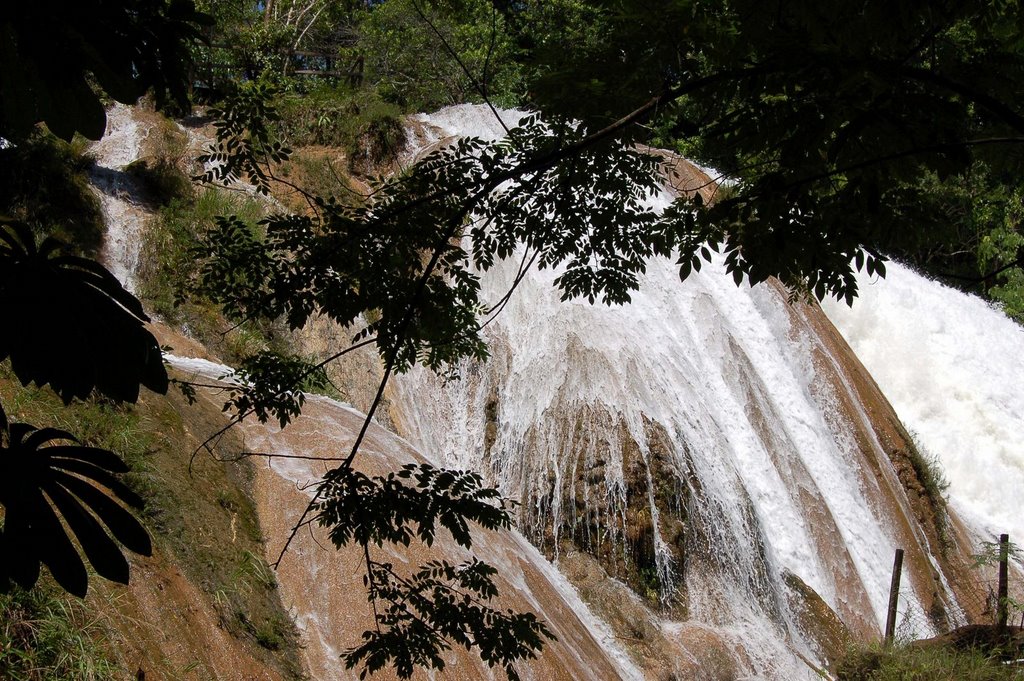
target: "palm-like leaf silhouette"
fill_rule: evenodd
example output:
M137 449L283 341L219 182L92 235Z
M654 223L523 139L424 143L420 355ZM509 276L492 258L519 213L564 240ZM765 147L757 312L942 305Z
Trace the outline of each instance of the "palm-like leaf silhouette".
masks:
M0 311L5 317L0 329L0 362L9 358L14 373L23 384L48 385L67 403L76 398L86 398L95 390L117 401L137 401L140 385L165 393L169 382L158 344L143 324L148 320L139 302L100 264L84 258L59 254L60 242L49 238L38 245L27 225L0 217ZM139 554L150 555L151 542L143 526L120 502L140 508L142 500L115 477L129 469L113 452L80 445L69 432L9 422L0 406L0 507L4 511L0 536L0 591L8 590L12 581L28 589L36 583L43 563L62 587L78 595L86 594L88 577L78 546L99 575L127 584L129 567L118 543Z
M30 229L22 223L0 218L0 307L6 319L0 329L0 361L10 357L13 370L23 384L49 385L67 404L71 399L88 397L94 389L118 401L136 402L140 384L158 392L166 392L168 380L157 341L143 325L148 320L138 300L121 286L115 277L98 263L81 257L57 254L62 243L48 238L37 247Z
M113 475L128 471L127 465L116 455L106 450L79 445L70 433L51 428L39 429L25 423L11 423L0 436L0 503L6 511L0 536L0 591L6 591L12 581L25 588L31 588L39 578L40 564L45 564L57 582L69 592L83 597L87 589L87 573L83 562L67 531L74 535L82 551L98 574L116 582L128 583L129 565L114 539L136 553L151 555L150 537L140 523L115 498L131 506L142 507L141 499Z

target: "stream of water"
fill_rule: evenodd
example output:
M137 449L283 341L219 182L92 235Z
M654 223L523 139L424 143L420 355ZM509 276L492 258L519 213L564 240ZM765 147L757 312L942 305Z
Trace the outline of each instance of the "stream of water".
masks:
M89 151L97 160L90 172L91 183L99 199L107 228L100 259L128 291L135 291L135 275L145 222L148 218L148 213L138 200L139 193L137 183L125 170L126 166L140 157L143 142L149 133L149 127L140 121L133 108L122 104L114 104L107 112L107 126L103 138L93 145Z
M944 286L897 263L889 263L885 280L875 280L863 275L859 278L861 295L852 308L830 301L824 308L890 400L905 425L914 433L920 445L940 462L950 484L949 497L962 516L979 527L989 540L1004 531L1018 542L1024 541L1024 517L1018 507L1024 492L1024 449L1021 445L1024 421L1024 329L995 307L978 298Z

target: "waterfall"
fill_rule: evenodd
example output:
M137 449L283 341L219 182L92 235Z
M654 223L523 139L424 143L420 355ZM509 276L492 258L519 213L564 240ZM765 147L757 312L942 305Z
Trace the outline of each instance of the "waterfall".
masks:
M415 460L477 470L517 502L519 533L483 534L477 547L502 571L502 589L514 607L537 611L560 636L524 678L692 678L710 670L708 678L814 678L804 660L822 664L843 644L840 629L860 640L876 638L883 624L893 550L908 550L901 599L926 612L936 601L955 606L937 553L919 522L890 460L906 448L902 428L882 395L816 305L792 304L777 284L737 288L718 260L681 284L671 261L654 260L629 306L609 307L559 299L554 271L530 272L486 334L492 357L487 363L462 363L457 380L444 381L419 368L394 380L388 397L401 440L374 425L358 463L372 474ZM933 353L952 363L929 383L909 370L916 361L927 375L923 340L943 341L936 311L955 297L907 274L908 287L895 300L916 301L928 339L910 337L910 307L874 301L870 285L850 316L829 306L830 312L873 370L923 444L940 457L952 477L955 502L979 521L1012 530L1013 514L997 517L998 503L971 487L986 471L957 472L951 462L978 450L943 446L936 436L1006 438L1021 413L1011 398L1017 372L1002 363L984 392L964 390L982 380L957 374L972 362L944 346ZM369 622L356 556L317 545L318 538L302 533L278 576L282 594L304 635L306 663L314 678L355 678L337 659ZM328 457L348 449L362 415L324 398L309 398L304 415L284 432L249 422L242 427L249 449ZM328 462L278 459L257 471L254 490L270 561L309 498L302 487L321 476ZM505 131L486 108L463 106L413 118L411 134L419 153L458 134L498 139ZM100 192L121 201L115 186L101 184L121 171L145 132L125 123L115 108L110 125L124 137L97 145ZM982 456L994 474L978 487L1011 495L1022 461L1003 443ZM125 233L129 245L106 261L130 285L132 211L106 208L114 245ZM1001 357L1014 357L989 308L959 314L959 326L993 327L993 339L981 338ZM517 273L515 257L482 274L482 299L499 300ZM588 570L609 576L588 606L544 554L574 580ZM599 620L606 596L625 599L626 633ZM668 647L668 660L655 673L647 663L654 648L621 649L633 635ZM452 655L449 678L489 678L477 659ZM228 372L225 366L174 358L176 369L215 378ZM944 395L966 396L955 418L940 415ZM911 338L912 349L886 357L888 338ZM522 114L500 110L504 123L514 125ZM894 267L890 276L898 293L903 270ZM885 363L904 383L885 379ZM646 611L655 630L641 630Z
M1024 430L1024 364L1024 330L995 307L976 297L948 288L897 263L889 263L884 281L860 276L860 297L852 308L832 302L824 308L882 388L903 421L926 451L938 458L950 483L949 499L960 514L978 527L986 539L1007 531L1016 542L1024 541L1024 519L1015 507L1024 491L1024 452L1020 445L1020 435Z
M530 272L486 334L492 357L485 363L463 363L457 380L446 382L420 368L395 380L392 398L400 433L448 465L479 470L505 494L520 502L519 528L557 561L565 549L580 549L598 558L607 571L639 590L655 590L669 631L673 620L711 625L725 640L742 641L750 674L779 678L807 671L789 650L815 653L815 635L799 621L793 583L811 588L855 633L872 637L883 624L894 548L926 544L886 456L893 448L873 422L848 360L826 340L818 308L789 304L784 292L774 285L737 288L719 260L681 284L671 261L652 261L631 304L619 308L562 300L552 282L558 271ZM419 120L442 130L419 137L429 142L455 134L493 139L503 134L490 112L482 108L458 107ZM515 257L482 274L483 301L499 301L517 273ZM943 587L925 584L924 569L905 583L902 598L920 608L919 594Z
M96 161L90 173L92 186L99 199L107 228L100 259L127 290L135 292L134 274L138 264L139 252L144 226L148 213L138 200L138 182L123 170L140 156L143 142L149 133L149 128L136 117L134 108L116 103L107 110L107 124L104 136L89 149Z

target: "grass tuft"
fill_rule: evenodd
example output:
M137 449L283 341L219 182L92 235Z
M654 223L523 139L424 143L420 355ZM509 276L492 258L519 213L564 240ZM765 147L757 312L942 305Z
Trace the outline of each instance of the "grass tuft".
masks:
M79 600L69 596L47 579L41 579L37 587L28 592L15 586L10 593L0 595L0 678L11 681L54 681L72 679L84 681L101 681L126 678L128 674L106 655L110 634L109 628Z
M917 646L910 644L891 648L877 646L851 649L837 664L834 671L837 681L1007 681L1022 678L1020 669L1003 663L1000 659L976 650L959 650L943 646Z

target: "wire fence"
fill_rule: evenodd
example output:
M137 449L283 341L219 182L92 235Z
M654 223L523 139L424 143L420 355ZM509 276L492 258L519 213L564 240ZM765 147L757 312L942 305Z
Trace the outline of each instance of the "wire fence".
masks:
M946 633L970 625L998 625L999 616L998 578L979 578L971 583L959 585L957 602L945 604L937 601L928 609L908 591L902 594L896 611L894 639L898 643L905 643ZM1020 593L1020 586L1011 584L1007 604L1008 617L1007 624L1011 626L1024 626L1024 593Z
M1024 585L1020 581L1012 582L1009 578L1009 565L1012 557L1017 564L1017 575L1021 572L1019 551L1009 542L1007 535L1002 535L1000 543L986 543L973 571L977 578L970 579L959 578L954 601L951 588L946 590L951 594L946 600L937 596L927 605L914 596L912 588L900 588L900 573L902 569L902 551L898 551L894 567L893 588L898 590L900 595L896 601L891 600L885 636L901 644L946 633L971 625L1000 625L1024 627Z

